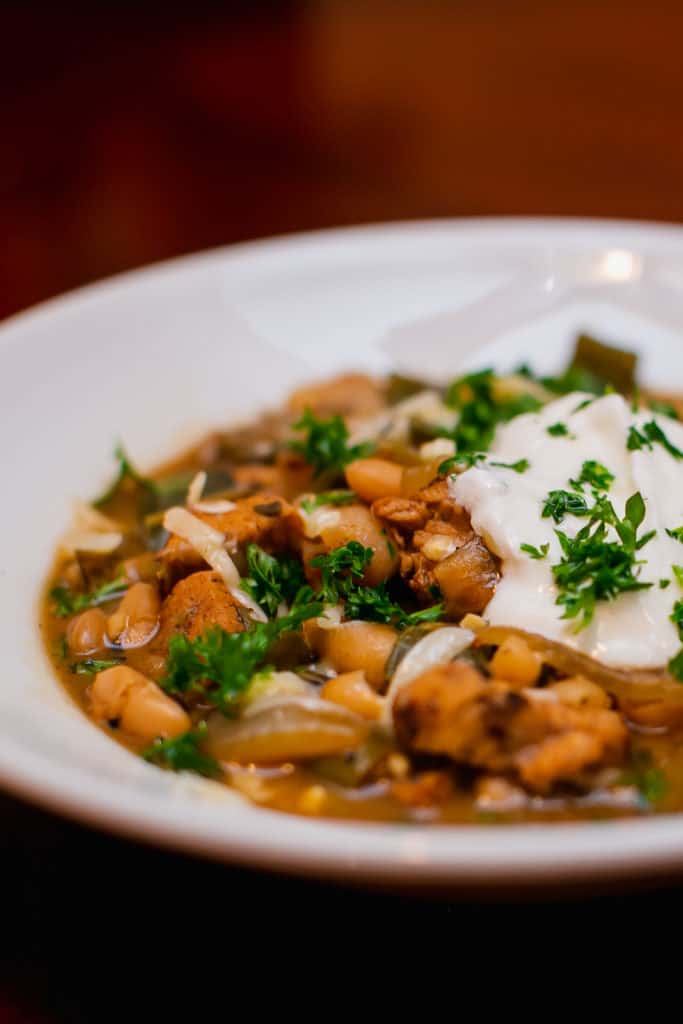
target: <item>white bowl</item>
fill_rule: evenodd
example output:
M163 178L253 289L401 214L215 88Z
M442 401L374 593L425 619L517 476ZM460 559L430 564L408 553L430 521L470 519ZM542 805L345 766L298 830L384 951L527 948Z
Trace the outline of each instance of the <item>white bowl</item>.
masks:
M415 884L530 884L644 874L683 867L683 816L562 825L445 827L352 824L300 819L249 806L224 787L192 777L171 776L137 759L98 730L72 705L51 673L38 633L36 608L55 540L68 521L70 497L92 495L110 474L113 443L120 437L143 468L159 461L211 424L223 424L280 399L297 381L346 367L388 368L391 350L403 366L442 376L466 365L530 361L548 369L560 365L573 333L582 326L638 346L643 355L647 383L683 390L683 349L679 332L683 317L683 229L593 221L501 220L421 223L320 233L215 251L129 274L45 304L0 327L0 463L4 477L0 507L0 647L4 664L0 692L0 784L32 801L110 830L229 861L319 876Z

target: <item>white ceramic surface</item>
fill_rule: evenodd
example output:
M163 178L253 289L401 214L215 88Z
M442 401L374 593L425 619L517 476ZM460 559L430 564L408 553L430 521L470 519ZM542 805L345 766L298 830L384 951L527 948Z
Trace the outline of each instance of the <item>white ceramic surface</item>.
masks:
M129 274L45 304L0 326L0 458L4 494L0 507L0 785L45 806L123 834L232 861L319 876L416 884L522 884L631 876L683 868L683 816L578 825L470 828L342 824L293 818L248 806L223 787L191 777L172 776L138 760L98 731L71 705L52 676L38 637L36 617L39 594L55 539L68 521L70 496L88 496L109 478L112 443L120 436L142 468L155 463L211 424L224 423L277 400L299 381L346 367L388 368L392 361L437 377L465 366L498 364L504 369L523 359L545 369L561 366L574 331L582 326L640 349L646 383L683 390L683 229L616 222L495 220L421 223L313 234L215 251Z

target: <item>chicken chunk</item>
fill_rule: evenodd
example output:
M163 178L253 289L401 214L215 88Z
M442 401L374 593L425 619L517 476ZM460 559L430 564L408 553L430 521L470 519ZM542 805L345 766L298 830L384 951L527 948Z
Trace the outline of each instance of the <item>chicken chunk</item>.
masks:
M172 636L182 632L190 639L194 639L214 625L232 633L244 631L245 625L245 612L228 590L220 576L213 571L201 571L192 574L179 581L164 601L161 610L160 627L152 645L154 651L166 653Z
M193 514L214 529L224 534L226 550L239 562L243 559L243 551L249 543L256 543L271 552L287 547L291 528L292 506L280 496L265 492L235 502L235 508L230 511L214 514L194 510ZM205 566L202 556L186 541L173 534L157 555L161 576L168 586L184 576Z
M620 715L612 710L575 708L562 703L556 695L540 690L517 690L502 682L489 680L468 662L458 661L431 669L404 687L397 696L393 710L394 723L398 741L407 751L448 756L455 761L493 772L514 775L531 791L545 794L560 782L582 783L587 773L622 760L627 749L628 731Z
M446 480L436 480L410 498L381 498L372 505L374 515L391 531L392 541L400 552L400 572L423 604L432 604L437 594L441 594L445 602L446 616L456 621L466 614L482 612L493 595L498 578L498 567L494 557L473 530L467 512L450 497Z

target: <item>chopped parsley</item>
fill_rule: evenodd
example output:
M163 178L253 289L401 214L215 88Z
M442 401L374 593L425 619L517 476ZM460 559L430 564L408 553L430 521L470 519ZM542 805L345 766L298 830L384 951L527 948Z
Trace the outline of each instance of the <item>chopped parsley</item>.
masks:
M679 542L683 543L683 526L675 528L666 528L666 533L671 537Z
M202 722L195 730L191 730L179 736L164 740L158 739L142 755L146 760L173 771L190 771L211 778L216 778L222 774L221 767L217 761L200 750L200 744L205 737L207 729L206 723Z
M348 618L390 624L400 629L426 622L435 622L440 620L444 613L444 605L440 603L412 613L406 613L400 605L392 600L387 590L386 584L382 583L376 587L349 587L345 595L345 610Z
M658 585L660 589L667 589L671 582L671 580L666 578L661 578Z
M290 555L282 555L277 558L267 553L257 545L253 543L247 546L248 577L242 581L242 586L270 618L274 618L281 603L292 604L295 600L297 595L306 582L302 565L298 559Z
M550 545L546 542L539 547L539 548L527 543L523 543L520 545L520 549L529 555L532 559L539 560L546 558L549 551Z
M543 519L552 517L556 524L561 523L566 515L582 517L590 516L591 512L583 495L563 490L554 490L549 492L543 504L542 515Z
M595 399L593 398L588 398L579 403L576 407L572 412L577 413L585 409L593 403Z
M674 657L669 660L668 665L669 672L674 678L683 683L683 647Z
M72 672L81 675L93 675L124 663L122 658L110 659L96 659L88 658L74 663L70 667Z
M546 428L546 432L551 436L556 437L564 437L571 436L567 425L561 422L556 422Z
M581 472L578 478L569 481L572 487L581 492L584 483L599 491L608 491L615 479L615 475L602 464L594 460L588 460L583 463Z
M637 568L641 563L636 558L637 551L652 538L653 531L638 539L637 532L645 517L645 505L640 493L636 492L627 500L623 519L619 519L610 503L603 499L596 515L592 515L591 521L572 538L560 530L555 531L562 548L562 560L551 568L559 592L555 603L565 608L563 619L578 619L577 631L587 627L593 619L596 604L600 601L613 600L623 593L649 589L653 583L639 581L636 574ZM612 526L617 533L618 541L607 540L607 526Z
M683 641L683 601L677 600L674 605L670 617L670 621L677 627L680 639Z
M364 575L365 570L373 555L373 549L364 547L356 541L352 541L343 546L311 560L310 565L321 570L322 580L320 598L327 603L344 602L346 617L391 624L400 629L423 622L437 621L444 615L444 605L440 604L412 613L406 613L402 607L392 599L384 582L375 587L359 585L357 581Z
M531 467L529 462L525 457L513 463L508 463L493 461L489 464L493 467L508 469L520 474L525 472Z
M665 796L668 789L668 785L665 774L653 764L652 756L648 750L636 750L631 752L628 765L622 774L619 781L623 785L634 786L648 804L655 804Z
M168 692L176 695L192 693L211 703L227 715L232 715L239 700L246 690L257 668L261 667L272 644L285 631L298 629L303 622L322 613L323 603L318 601L299 605L288 615L266 623L256 623L247 631L240 633L229 633L218 627L212 627L201 636L191 641L181 632L170 639L166 671L160 685Z
M437 472L439 476L447 475L460 466L464 468L470 468L486 458L485 454L480 452L464 452L450 457L439 464Z
M301 507L308 513L322 506L342 506L351 504L357 500L355 492L348 490L337 490L333 491L322 492L311 498L304 499L301 503Z
M68 617L89 608L93 607L122 596L128 588L128 584L123 576L104 584L90 593L74 593L67 588L62 586L54 587L50 592L50 597L53 602L54 613L59 617Z
M351 541L344 545L325 554L317 556L310 561L311 567L320 569L322 582L320 597L325 603L334 604L347 592L349 583L355 578L361 578L374 553L372 548L366 548L357 541Z
M673 565L672 570L678 584L683 588L683 566L677 565Z
M294 425L294 430L305 432L304 441L293 440L289 444L290 449L300 455L314 469L314 477L318 477L325 473L339 475L347 464L354 460L369 455L375 447L369 442L348 446L349 435L347 427L342 417L334 414L329 420L318 419L310 409L306 409L303 415Z
M630 426L627 437L627 449L631 451L645 449L652 450L654 444L659 444L676 459L683 459L683 452L672 443L656 421L652 420L644 424L641 431L634 425Z
M658 400L650 400L649 405L650 410L653 412L675 420L680 420L680 417L676 408L670 403Z
M497 399L494 394L495 376L490 368L475 373L469 374L453 382L447 390L446 403L461 413L458 422L452 430L442 429L439 434L450 438L456 443L456 451L459 456L465 452L482 452L488 449L499 423L507 422L521 414L536 411L542 406L542 402L530 394L522 394L513 398Z

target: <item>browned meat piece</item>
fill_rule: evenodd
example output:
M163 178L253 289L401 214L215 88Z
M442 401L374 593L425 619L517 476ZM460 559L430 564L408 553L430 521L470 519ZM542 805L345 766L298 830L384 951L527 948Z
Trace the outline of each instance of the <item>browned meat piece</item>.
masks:
M546 793L558 782L582 782L587 772L622 760L626 751L629 733L620 715L615 711L569 707L543 691L516 691L503 682L489 681L469 663L462 661L433 668L405 686L397 696L393 711L397 738L405 749L415 752L449 756L455 761L496 772L514 774L532 791Z
M167 653L170 638L177 633L183 633L190 639L194 639L213 626L218 626L228 632L242 632L245 627L245 613L232 595L228 592L221 577L213 571L201 571L190 575L179 581L162 604L159 630L151 645L155 653Z
M299 416L307 407L318 416L328 417L334 414L351 417L366 417L378 412L385 406L385 385L381 382L363 374L351 373L341 375L335 378L303 387L293 393L288 404L290 410Z
M493 595L498 578L497 563L482 541L474 532L467 512L450 497L446 480L436 480L411 498L384 498L373 503L373 513L391 529L401 552L400 572L423 604L432 604L438 592L443 595L448 619L457 620L466 614L482 612Z
M395 528L412 532L421 528L425 525L429 514L426 505L419 501L401 497L384 497L375 501L372 506L372 510L375 516Z
M198 511L192 512L195 516L225 535L226 549L240 561L240 555L249 543L254 542L270 552L281 550L288 545L293 510L291 505L279 496L268 492L264 492L237 501L235 509L223 513L211 514ZM206 564L193 547L179 537L171 536L165 546L159 551L157 558L164 581L169 585L186 575L202 568Z
M483 611L493 595L498 577L496 565L493 557L480 538L475 536L434 567L433 574L443 596L447 617L457 620L468 613L478 614Z

